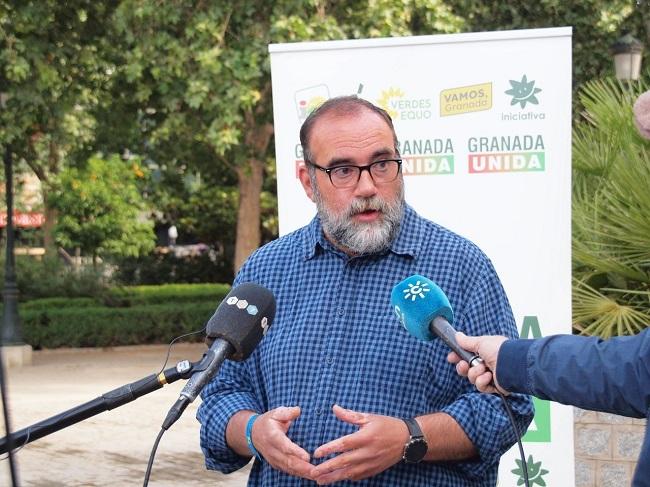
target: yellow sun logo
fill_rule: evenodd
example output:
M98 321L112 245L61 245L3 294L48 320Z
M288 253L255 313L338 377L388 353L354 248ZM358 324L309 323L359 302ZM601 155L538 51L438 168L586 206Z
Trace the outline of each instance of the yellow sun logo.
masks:
M391 103L390 103L393 98L401 98L404 96L404 92L398 88L391 87L387 90L382 91L381 96L377 101L378 105L386 111L392 118L396 118L398 114L397 110L391 109Z
M403 289L404 297L406 300L410 299L411 301L415 301L417 297L425 299L425 293L431 292L428 283L422 283L418 280L415 284L409 283L408 285L409 289Z

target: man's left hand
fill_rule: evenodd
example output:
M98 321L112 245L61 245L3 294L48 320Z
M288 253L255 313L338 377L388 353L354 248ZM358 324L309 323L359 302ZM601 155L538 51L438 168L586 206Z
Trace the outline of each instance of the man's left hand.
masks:
M404 447L409 437L408 429L404 421L400 419L386 416L357 412L334 405L333 411L337 418L345 422L359 426L359 430L352 434L339 438L319 447L314 453L313 458L321 458L334 454L338 455L315 467L311 472L311 476L320 486L343 480L360 480L376 475L402 460Z

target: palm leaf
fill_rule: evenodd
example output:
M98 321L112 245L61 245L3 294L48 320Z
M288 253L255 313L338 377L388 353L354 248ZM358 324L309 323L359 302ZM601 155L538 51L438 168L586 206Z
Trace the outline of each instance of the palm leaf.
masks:
M585 108L581 121L576 122L573 132L573 200L572 204L573 240L572 244L574 273L573 296L573 315L574 327L584 333L606 337L636 333L650 324L650 181L650 142L640 136L633 122L632 105L640 93L645 90L645 83L623 85L612 78L588 82L579 95Z
M583 334L600 336L604 338L609 338L613 336L632 335L638 333L650 325L650 316L647 306L645 310L624 302L627 294L627 290L611 289L606 289L611 293L620 295L620 301L610 295L606 295L594 289L583 281L574 279L573 292L573 326ZM633 294L650 299L650 292Z

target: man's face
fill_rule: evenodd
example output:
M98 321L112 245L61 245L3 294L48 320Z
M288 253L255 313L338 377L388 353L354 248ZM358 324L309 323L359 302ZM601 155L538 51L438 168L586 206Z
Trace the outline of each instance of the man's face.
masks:
M313 178L309 177L307 168L302 167L299 175L307 195L316 203L326 237L339 248L350 254L360 254L377 252L386 249L397 233L403 212L404 203L403 182L401 174L394 181L386 183L375 183L367 170L363 171L357 184L350 188L335 188L324 171L316 170ZM397 157L394 146L393 133L385 121L378 115L363 108L359 113L346 115L326 114L314 124L309 142L313 163L328 168L343 165L364 166L378 160Z

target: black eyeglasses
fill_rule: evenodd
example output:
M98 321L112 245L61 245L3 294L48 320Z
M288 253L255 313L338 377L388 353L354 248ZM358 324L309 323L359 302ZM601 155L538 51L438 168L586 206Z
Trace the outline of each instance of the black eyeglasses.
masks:
M328 175L333 186L341 189L354 187L359 182L362 171L367 170L375 183L386 183L394 181L400 172L402 161L401 159L387 159L383 160L379 160L364 166L348 165L344 165L327 168L320 166L309 161L305 161L311 166L324 172Z

